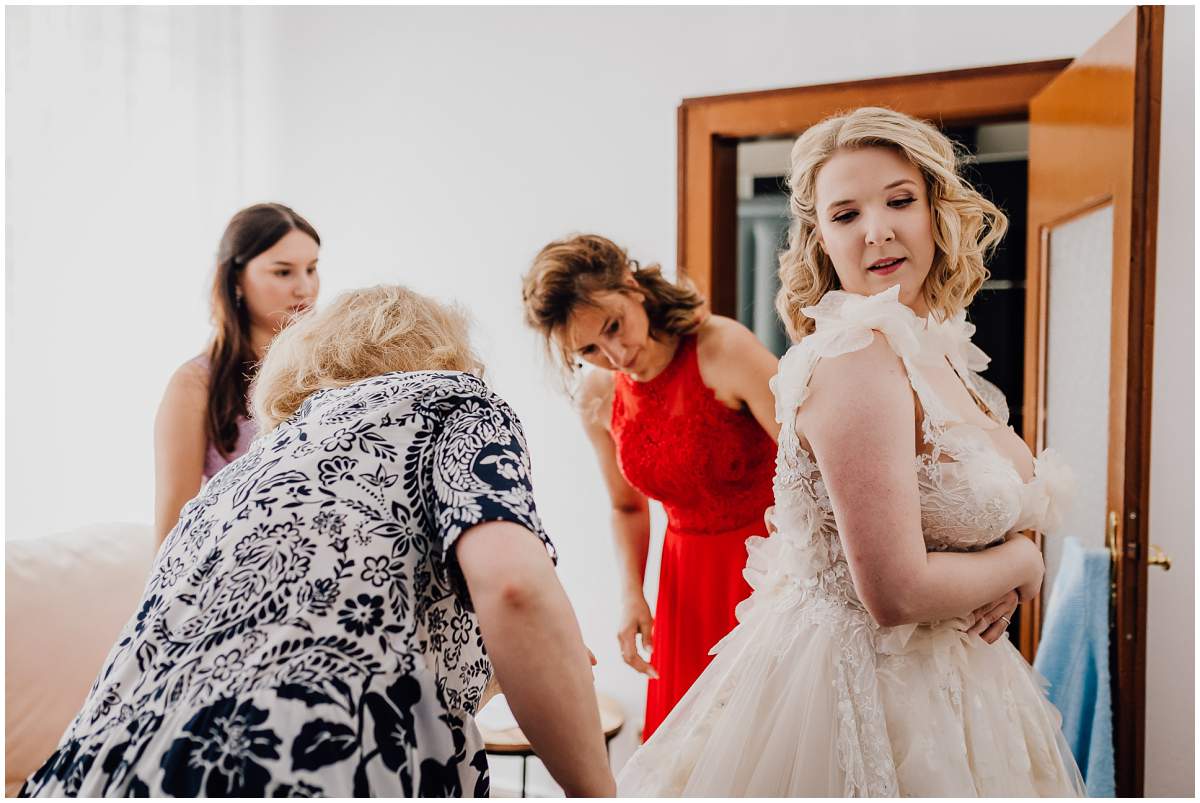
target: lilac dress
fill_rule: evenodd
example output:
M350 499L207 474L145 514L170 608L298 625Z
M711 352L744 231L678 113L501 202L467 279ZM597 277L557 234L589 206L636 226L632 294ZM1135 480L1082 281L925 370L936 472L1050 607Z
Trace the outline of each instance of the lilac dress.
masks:
M257 434L257 426L246 417L239 416L237 420L238 428L238 436L235 448L231 454L223 455L215 443L208 439L206 446L203 473L203 482L206 482L227 465L246 453ZM210 366L210 359L205 353L195 358L191 362L200 365L208 373Z
M239 416L237 420L238 426L238 437L234 451L228 456L223 455L210 439L207 444L203 473L205 483L227 465L246 453L257 434L257 426L247 418Z

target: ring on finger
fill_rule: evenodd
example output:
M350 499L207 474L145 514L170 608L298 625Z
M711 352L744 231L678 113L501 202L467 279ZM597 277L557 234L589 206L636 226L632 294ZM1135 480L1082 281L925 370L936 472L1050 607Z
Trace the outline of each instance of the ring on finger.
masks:
M1011 625L1011 621L1008 617L1001 615L999 618L1005 622L1006 626L1006 627Z

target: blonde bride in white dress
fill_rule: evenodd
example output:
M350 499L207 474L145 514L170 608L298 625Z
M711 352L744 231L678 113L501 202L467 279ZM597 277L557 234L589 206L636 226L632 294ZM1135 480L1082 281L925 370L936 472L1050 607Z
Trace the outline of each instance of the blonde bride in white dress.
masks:
M1019 530L1054 530L1071 483L1069 471L1052 452L1034 458L1010 426L1002 393L978 375L988 358L971 343L965 308L986 277L983 259L1006 231L1005 216L959 177L953 145L934 127L887 109L866 108L819 123L799 138L792 152L789 249L781 256L779 310L798 342L782 359L773 387L781 429L775 481L774 535L749 540L746 573L754 594L737 608L739 625L714 648L715 659L652 737L630 760L617 781L622 796L1082 796L1084 785L1038 677L1003 633L1017 601L1037 595L1044 571L1040 551Z

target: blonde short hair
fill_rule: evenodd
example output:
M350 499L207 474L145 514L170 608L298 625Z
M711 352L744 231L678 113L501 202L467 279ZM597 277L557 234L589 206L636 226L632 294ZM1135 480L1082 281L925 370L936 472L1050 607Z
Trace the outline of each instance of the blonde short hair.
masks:
M469 346L467 317L457 308L444 305L399 285L383 285L342 293L328 308L309 314L282 331L271 344L252 389L252 406L260 432L267 432L293 415L308 396L321 389L344 387L374 376L397 371L450 370L482 375L482 364Z
M893 148L922 172L929 198L936 255L922 290L930 310L947 319L966 307L989 275L983 262L1007 232L1007 217L960 176L962 158L951 141L934 126L890 109L864 106L847 114L830 117L808 129L796 141L791 152L788 248L780 256L780 287L775 306L794 340L812 332L815 324L799 311L818 302L828 291L837 288L837 278L831 261L819 246L815 192L816 175L838 150L878 147Z

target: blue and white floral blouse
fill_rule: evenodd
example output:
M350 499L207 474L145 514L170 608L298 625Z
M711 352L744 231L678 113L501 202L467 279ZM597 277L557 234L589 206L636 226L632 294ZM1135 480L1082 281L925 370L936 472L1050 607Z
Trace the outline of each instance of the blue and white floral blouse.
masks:
M311 395L292 418L255 442L248 453L219 472L185 508L159 553L138 609L123 629L84 705L52 756L26 783L23 795L487 796L489 770L473 717L492 671L452 546L463 530L483 521L508 520L529 528L555 557L535 510L523 431L514 413L476 377L454 372L394 373Z

